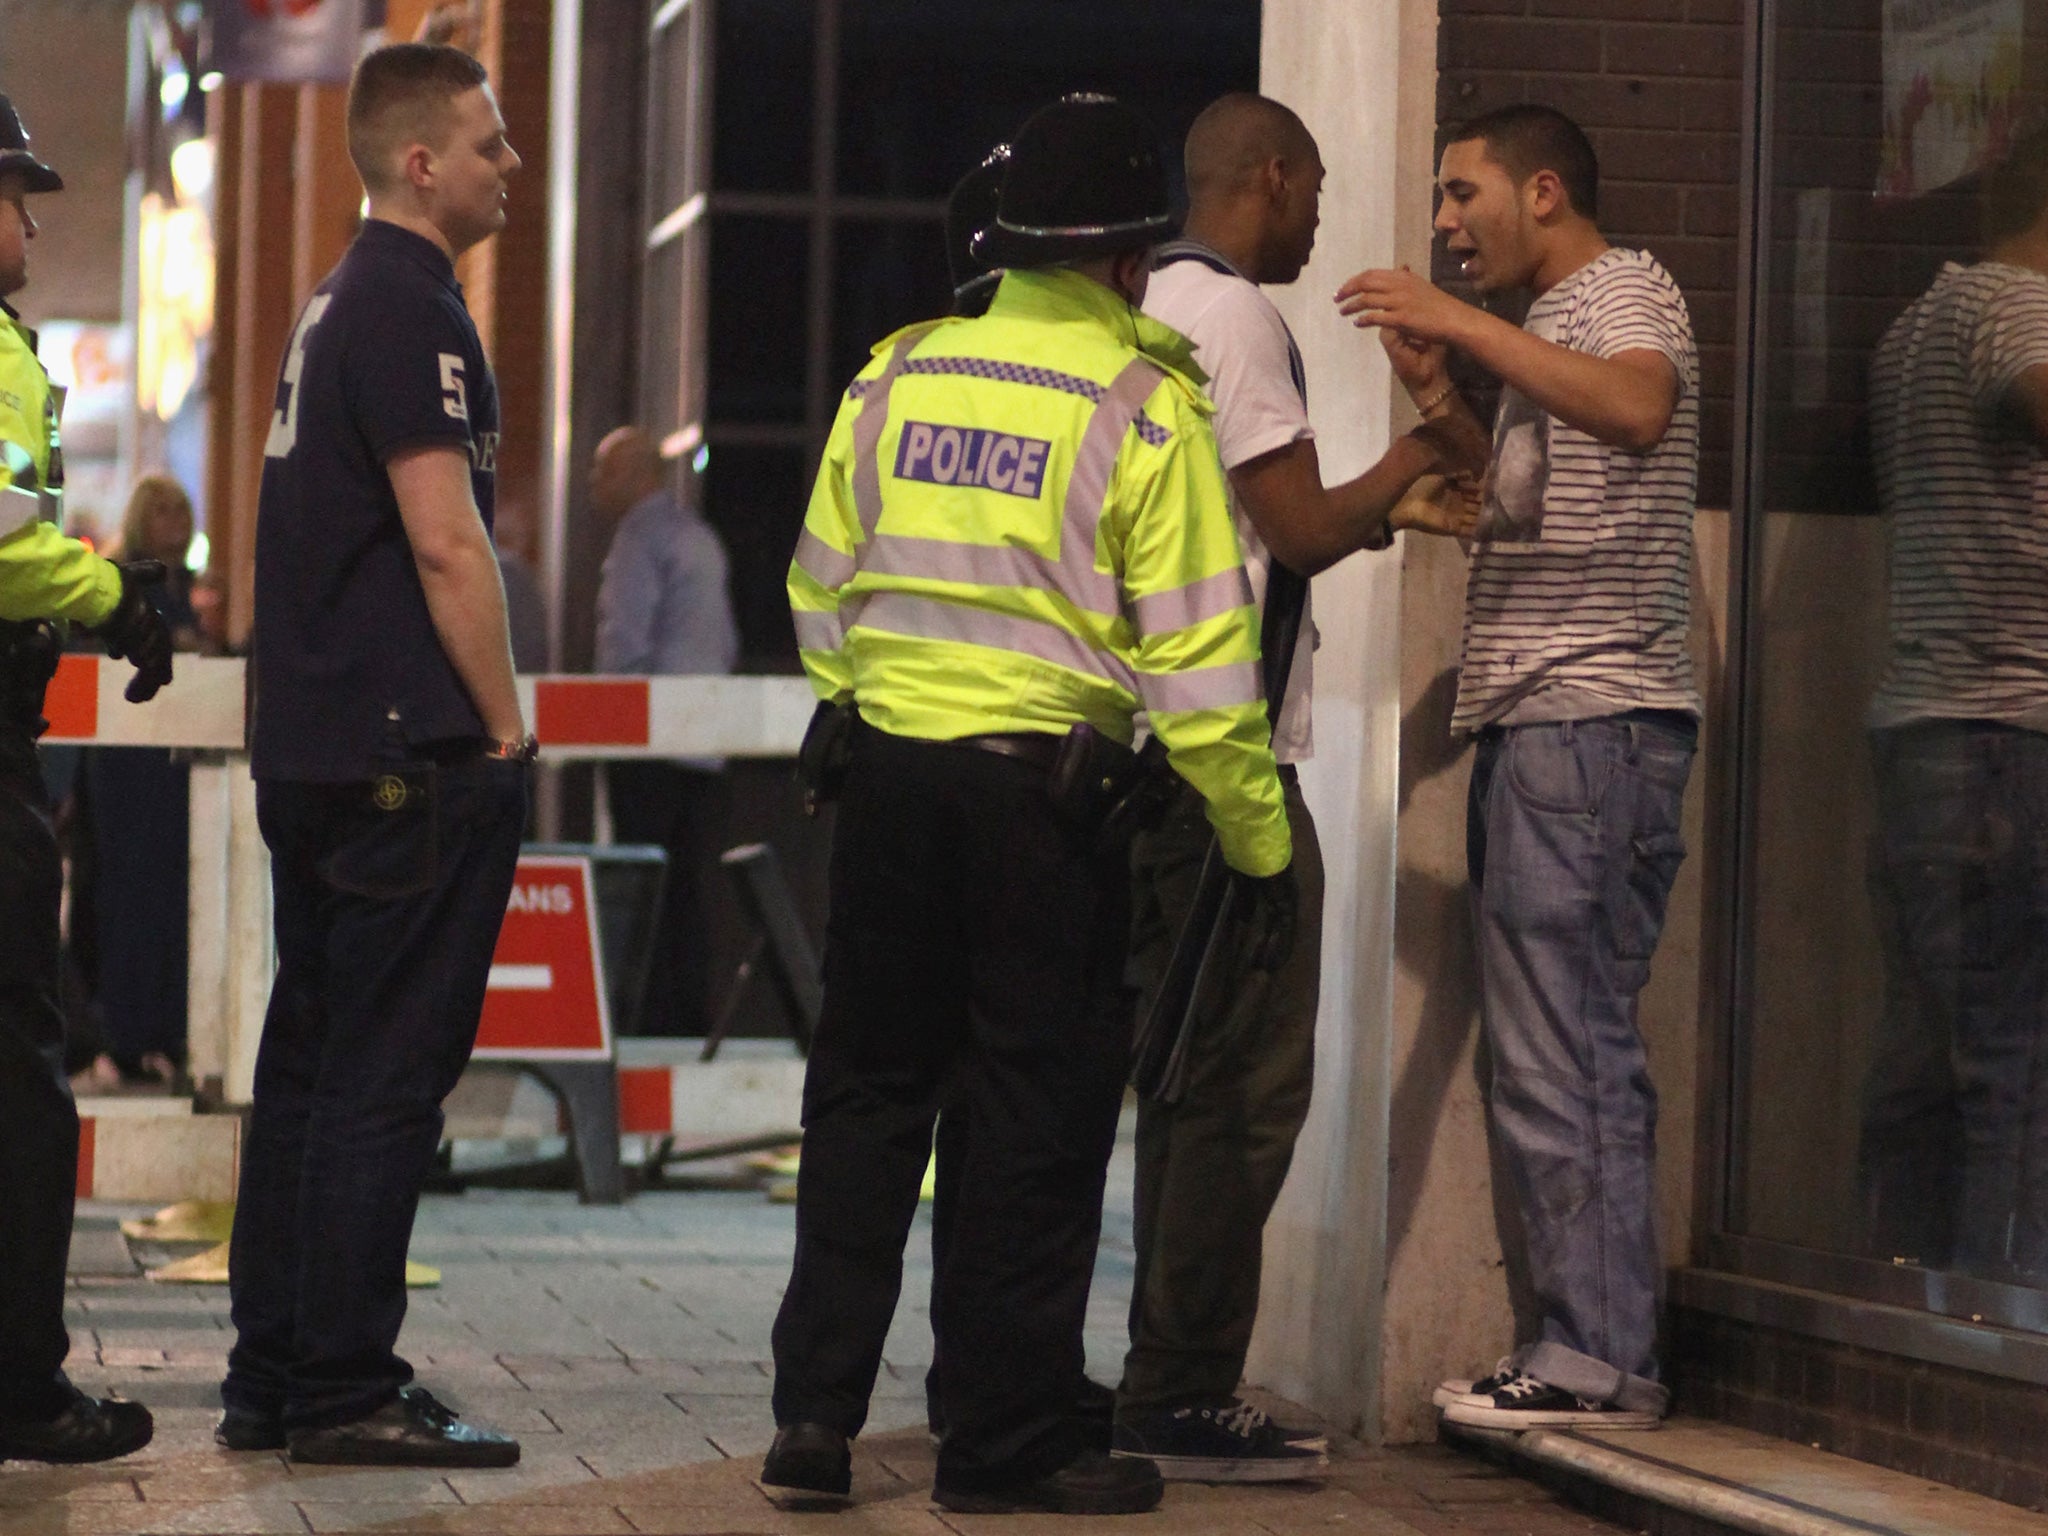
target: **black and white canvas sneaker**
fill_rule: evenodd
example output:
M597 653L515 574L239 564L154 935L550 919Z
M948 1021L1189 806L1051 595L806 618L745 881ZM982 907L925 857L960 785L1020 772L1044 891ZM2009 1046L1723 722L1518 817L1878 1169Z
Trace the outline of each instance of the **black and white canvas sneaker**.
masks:
M1489 1396L1503 1386L1516 1372L1512 1364L1512 1356L1499 1359L1492 1374L1478 1379L1445 1379L1432 1393L1432 1404L1440 1409L1448 1407L1454 1400L1475 1395Z
M1436 1397L1446 1422L1474 1427L1515 1431L1539 1428L1575 1428L1649 1430L1658 1428L1662 1420L1658 1414L1590 1401L1515 1369L1502 1378L1488 1378L1474 1384L1470 1393Z
M1328 1470L1326 1442L1293 1443L1286 1432L1260 1409L1235 1398L1208 1404L1120 1413L1113 1430L1112 1455L1146 1458L1154 1462L1165 1480L1229 1483L1266 1482L1321 1478Z

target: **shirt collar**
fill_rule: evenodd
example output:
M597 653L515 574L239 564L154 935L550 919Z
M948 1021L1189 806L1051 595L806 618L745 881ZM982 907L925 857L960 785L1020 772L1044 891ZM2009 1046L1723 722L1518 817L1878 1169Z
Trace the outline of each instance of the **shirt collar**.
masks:
M437 244L423 236L385 219L366 219L356 238L356 243L364 249L413 261L437 280L460 294L462 289L456 278L452 260Z

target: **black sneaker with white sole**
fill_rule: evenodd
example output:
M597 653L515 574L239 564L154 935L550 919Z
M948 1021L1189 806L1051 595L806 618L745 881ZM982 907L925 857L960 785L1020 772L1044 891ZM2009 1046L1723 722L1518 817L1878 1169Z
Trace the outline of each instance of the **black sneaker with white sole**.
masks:
M1234 1398L1215 1403L1119 1413L1113 1432L1112 1454L1119 1457L1142 1457L1155 1462L1163 1479L1223 1483L1269 1482L1321 1478L1328 1470L1326 1442L1295 1443L1263 1410Z
M1512 1357L1503 1357L1497 1362L1494 1372L1487 1376L1474 1379L1445 1379L1432 1393L1433 1406L1446 1409L1456 1399L1474 1396L1489 1396L1506 1384L1509 1379L1518 1373L1512 1363Z
M1583 1428L1617 1430L1652 1430L1661 1426L1659 1414L1591 1401L1515 1369L1497 1381L1490 1378L1473 1384L1474 1390L1440 1402L1446 1422L1472 1427L1514 1431L1542 1428Z

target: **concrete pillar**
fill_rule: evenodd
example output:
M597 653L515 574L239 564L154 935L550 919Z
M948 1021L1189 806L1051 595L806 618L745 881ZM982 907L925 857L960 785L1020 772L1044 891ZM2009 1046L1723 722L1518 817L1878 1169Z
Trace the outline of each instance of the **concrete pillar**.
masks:
M1288 1184L1267 1230L1263 1304L1248 1373L1370 1440L1381 1438L1381 1336L1407 1322L1386 1311L1389 1075L1392 1052L1403 601L1400 551L1353 556L1316 580L1315 760L1302 773L1329 870L1315 1099ZM1302 347L1324 479L1333 483L1359 474L1386 450L1394 418L1394 387L1377 341L1337 316L1330 298L1342 279L1366 266L1427 265L1427 172L1432 146L1436 14L1432 0L1266 0L1260 88L1298 111L1316 136L1328 171L1315 257L1298 283L1274 295Z

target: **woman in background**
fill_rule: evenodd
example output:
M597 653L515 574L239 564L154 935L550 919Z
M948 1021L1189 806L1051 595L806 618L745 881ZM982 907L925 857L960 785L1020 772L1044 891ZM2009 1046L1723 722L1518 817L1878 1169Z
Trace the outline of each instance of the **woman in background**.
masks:
M86 752L87 806L94 856L90 919L97 923L97 966L103 1049L75 1084L84 1093L182 1087L186 1043L189 771L183 755L161 747L94 747ZM159 559L167 567L167 580L154 594L182 652L200 648L200 631L193 603L193 577L186 564L194 533L194 509L184 489L168 475L149 475L135 485L123 519L117 559ZM88 918L74 910L74 924Z

